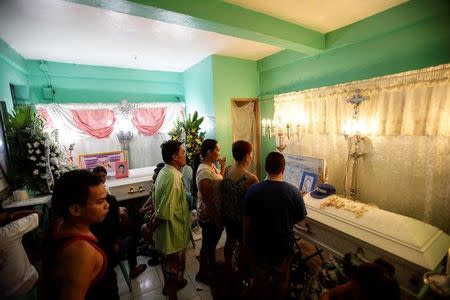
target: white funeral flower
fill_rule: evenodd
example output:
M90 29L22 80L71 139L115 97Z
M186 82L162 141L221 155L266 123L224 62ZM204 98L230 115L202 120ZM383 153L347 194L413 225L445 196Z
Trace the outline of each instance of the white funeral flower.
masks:
M33 146L29 143L27 143L28 148L31 149L32 147Z
M36 168L33 172L33 175L38 175L39 174L39 170L37 169Z
M36 154L40 154L41 152L38 148L36 151Z
M33 161L36 161L36 157L34 156L30 156L29 159Z
M32 149L27 151L29 152L27 153L31 154L35 151Z
M55 165L58 165L59 163L58 159L56 157L52 157L50 160L51 163Z
M37 141L33 143L33 146L36 148L41 144Z

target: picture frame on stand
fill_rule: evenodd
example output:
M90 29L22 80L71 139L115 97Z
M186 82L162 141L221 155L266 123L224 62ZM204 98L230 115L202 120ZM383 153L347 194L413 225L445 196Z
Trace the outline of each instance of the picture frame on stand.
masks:
M128 177L129 175L128 162L126 161L116 161L115 164L115 176L117 179L124 178Z

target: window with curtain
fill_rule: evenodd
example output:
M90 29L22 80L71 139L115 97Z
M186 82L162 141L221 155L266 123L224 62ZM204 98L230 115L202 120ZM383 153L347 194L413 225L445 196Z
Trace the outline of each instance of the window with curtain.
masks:
M41 104L36 106L39 116L44 120L47 130L58 130L60 143L67 149L73 142L74 148L72 155L77 164L79 155L84 154L121 150L121 145L116 136L119 131L118 122L123 117L118 109L119 104L103 103L93 103L89 104ZM133 103L134 107L130 122L132 126L133 138L130 143L130 168L153 166L162 161L160 150L161 143L169 138L168 133L173 127L176 120L183 117L184 109L184 103Z

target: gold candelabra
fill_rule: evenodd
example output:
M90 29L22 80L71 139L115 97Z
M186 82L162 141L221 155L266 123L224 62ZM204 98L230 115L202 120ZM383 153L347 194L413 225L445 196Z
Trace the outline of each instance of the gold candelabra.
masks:
M298 136L300 135L301 123L291 123L289 122L283 123L268 119L263 119L261 123L262 123L262 136L268 136L270 140L273 136L277 139L276 142L277 146L276 147L278 151L282 152L286 149L287 145L285 142L286 137L289 141L292 137L293 133L293 128L295 128L295 135Z
M352 98L346 100L353 106L353 113L352 118L350 122L350 126L344 130L344 136L349 143L348 161L351 161L351 168L350 185L350 189L348 192L347 188L348 168L346 171L345 193L346 197L351 199L356 200L357 196L357 180L358 164L359 158L363 157L364 153L360 150L364 142L365 138L363 135L361 125L359 121L359 108L362 102L368 99L368 97L363 97L358 89L355 94Z

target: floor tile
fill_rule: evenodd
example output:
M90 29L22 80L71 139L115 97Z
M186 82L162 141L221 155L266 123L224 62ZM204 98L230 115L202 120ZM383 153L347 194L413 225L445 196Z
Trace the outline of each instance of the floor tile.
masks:
M162 288L158 288L151 291L142 295L136 296L135 295L134 300L165 300L168 298L162 294Z
M153 271L147 270L141 274L136 278L132 280L132 290L134 295L144 294L150 291L158 288L162 288L162 285L157 272Z
M186 268L185 273L190 274L197 274L197 273L199 269L199 261L195 258L186 261Z
M195 280L195 276L196 274L197 273L188 275L191 281L197 292L199 292L199 293L209 289L211 288L207 285Z

